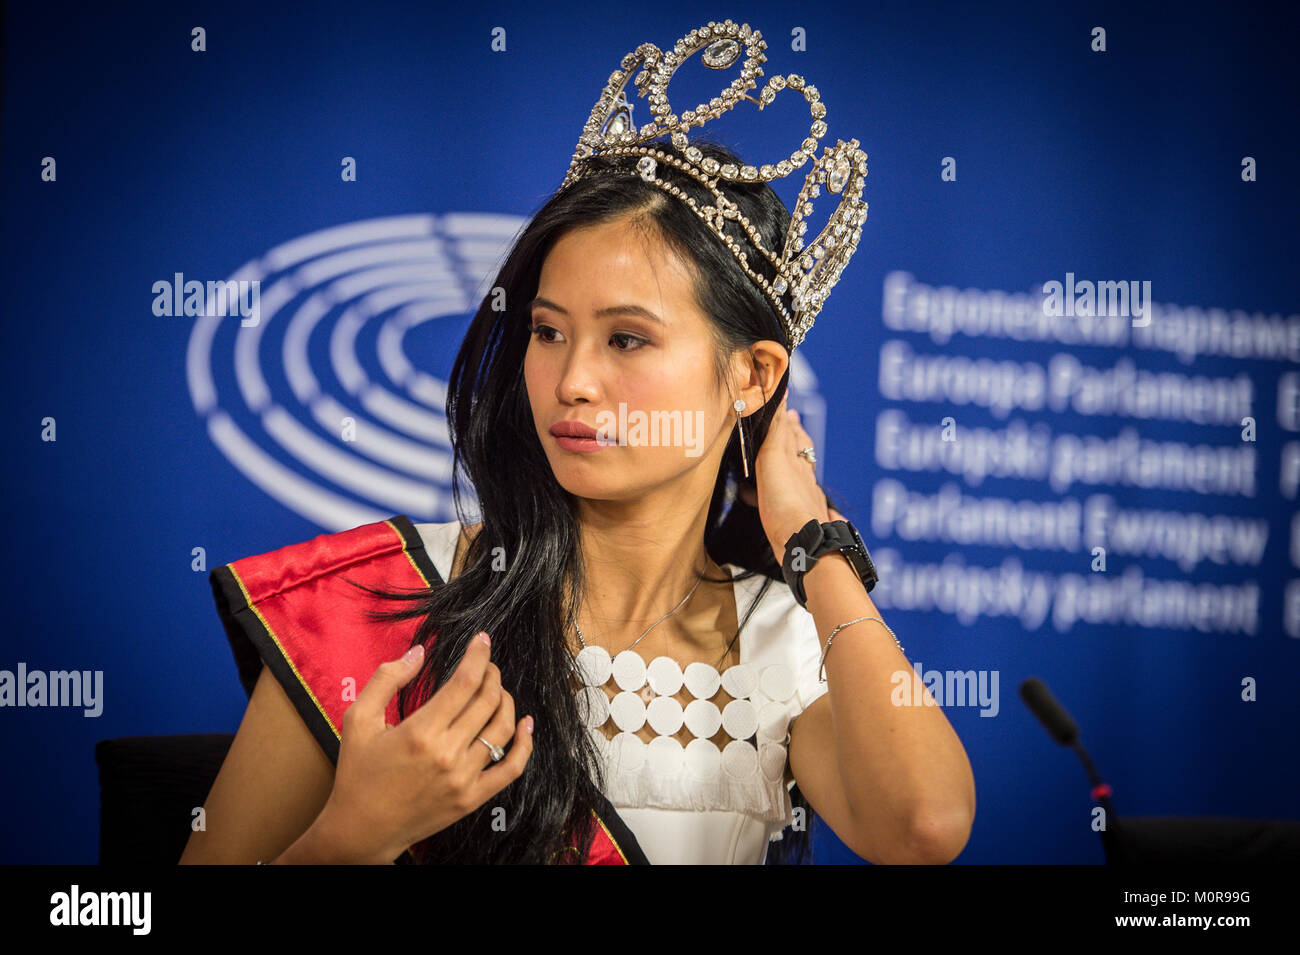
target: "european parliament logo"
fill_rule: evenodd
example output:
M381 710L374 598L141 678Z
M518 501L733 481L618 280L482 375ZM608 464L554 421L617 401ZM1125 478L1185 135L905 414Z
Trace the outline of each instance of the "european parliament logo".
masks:
M185 357L191 401L216 448L261 491L331 533L403 513L419 522L456 519L450 492L452 459L444 414L447 382L429 370L449 363L466 325L525 219L507 215L451 213L443 215L404 215L351 222L292 239L247 262L224 282L203 289L203 312L196 316ZM241 288L259 290L242 298ZM257 308L232 309L232 302Z

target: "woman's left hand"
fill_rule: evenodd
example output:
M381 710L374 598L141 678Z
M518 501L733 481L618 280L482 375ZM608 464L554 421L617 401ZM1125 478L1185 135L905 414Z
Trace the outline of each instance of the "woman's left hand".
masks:
M825 494L817 483L815 468L799 450L813 446L813 442L798 420L798 415L787 408L786 392L773 419L753 467L757 489L757 502L747 488L742 493L742 498L758 508L762 525L778 560L783 559L785 545L789 538L812 519L822 522L844 519L843 515L828 506Z

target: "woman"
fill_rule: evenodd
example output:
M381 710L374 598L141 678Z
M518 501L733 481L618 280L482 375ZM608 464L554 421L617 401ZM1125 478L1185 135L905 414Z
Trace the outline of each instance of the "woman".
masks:
M417 622L410 653L377 669L342 721L336 769L311 741L277 681L263 669L235 744L207 802L210 818L271 812L247 792L272 791L275 762L296 795L259 829L258 860L584 863L611 841L646 861L763 863L771 838L782 848L806 849L806 825L780 837L794 815L785 788L794 784L849 848L873 862L948 862L965 846L974 812L974 786L966 753L938 706L893 707L891 675L911 669L849 559L832 551L800 575L801 602L791 593L788 546L808 524L844 520L815 483L808 435L785 405L790 351L805 333L749 272L774 280L777 271L733 219L734 251L692 209L719 201L699 180L663 160L648 177L643 156L595 153L528 223L473 320L451 372L447 410L459 513L462 475L472 483L483 520L452 530L456 560L446 582L414 593L366 586L367 593L412 602L386 619ZM769 249L781 249L792 217L766 182L718 184ZM227 834L195 833L181 861L254 861L249 840L234 849ZM629 423L657 412L681 413L677 440L656 441ZM750 656L774 662L762 687L741 686L747 645ZM690 147L721 164L741 162L721 146L693 139ZM644 763L611 805L620 760ZM751 718L764 704L787 719L758 733ZM601 430L596 439L569 437L573 427ZM395 692L397 720L380 719ZM758 609L758 633L743 629Z

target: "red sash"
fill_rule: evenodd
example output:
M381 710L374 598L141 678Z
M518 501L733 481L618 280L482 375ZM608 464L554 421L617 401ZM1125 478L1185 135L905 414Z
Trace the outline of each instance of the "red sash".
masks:
M331 761L337 764L342 716L351 701L343 699L344 680L351 678L354 694L360 692L380 663L397 658L411 645L420 620L371 621L366 609L392 609L396 606L350 585L343 577L374 588L399 590L443 583L412 522L402 514L386 520L315 538L223 565L209 574L215 600L235 659L241 684L250 698L263 664L268 666ZM596 832L585 864L649 864L631 832L607 800L602 802L591 823ZM385 711L389 724L398 723L396 696ZM414 858L408 847L402 861Z

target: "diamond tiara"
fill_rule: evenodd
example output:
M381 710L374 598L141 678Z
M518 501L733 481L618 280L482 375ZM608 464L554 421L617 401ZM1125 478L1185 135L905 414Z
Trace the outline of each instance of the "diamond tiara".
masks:
M621 60L621 69L612 73L584 128L560 191L590 172L588 160L599 156L642 155L632 173L687 202L727 247L776 308L788 332L791 350L801 343L857 246L868 205L861 198L868 159L857 139L839 140L813 161L797 199L781 251L769 251L735 203L718 190L719 179L749 183L783 178L812 159L827 128L819 91L796 74L770 76L756 101L745 92L755 88L767 46L759 31L727 19L691 31L666 53L646 42ZM802 92L813 118L809 136L786 160L760 166L721 164L690 144L686 132L720 116L742 99L757 103L760 111L786 87ZM727 69L737 61L742 41L747 55L739 77L708 102L676 116L666 93L674 72L698 50L705 47L701 60L709 69ZM823 183L830 192L843 195L825 227L805 250L806 220ZM736 220L777 273L771 283L749 265L745 251L724 231L725 219ZM715 196L715 204L703 206L677 186L655 175L659 162L672 165L699 181ZM656 121L635 129L625 88L638 64L643 68L634 81L642 98L647 96ZM653 145L662 136L670 136L675 153ZM781 297L790 290L792 309L787 309Z

